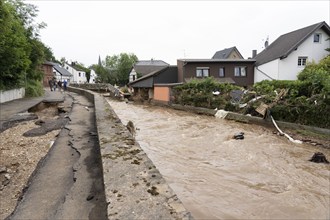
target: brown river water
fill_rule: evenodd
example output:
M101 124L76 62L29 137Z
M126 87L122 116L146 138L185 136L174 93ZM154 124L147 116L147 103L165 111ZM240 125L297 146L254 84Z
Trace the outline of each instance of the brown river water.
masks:
M313 163L308 161L312 156L314 152L322 152L330 159L330 150L303 144L294 144L282 136L277 136L273 131L260 126L244 124L208 116L200 115L161 107L137 105L109 100L110 104L125 126L130 119L137 129L135 138L147 154L186 207L192 214L195 219L330 219L330 165ZM236 140L232 138L234 134L239 132L244 132L245 140Z

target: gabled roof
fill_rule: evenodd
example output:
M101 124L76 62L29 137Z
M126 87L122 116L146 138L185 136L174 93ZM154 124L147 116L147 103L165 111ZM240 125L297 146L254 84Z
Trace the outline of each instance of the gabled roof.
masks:
M71 65L66 62L65 64L69 66L75 70L80 72L84 72L86 71L80 68L80 67L75 65L75 63L74 61L72 65L71 63Z
M70 77L71 75L71 73L69 72L59 64L57 63L51 63L53 64L53 68L63 76L67 76Z
M135 63L133 67L136 72L141 74L144 75L149 74L149 73L163 69L165 67L169 66L169 64L161 60L140 60Z
M316 31L320 29L324 30L330 36L330 29L329 25L325 22L321 22L316 24L312 25L290 32L286 34L282 35L266 48L255 57L256 61L256 65L260 65L271 61L279 58L282 59L286 58L290 53L296 49L311 35Z
M150 77L154 76L158 74L163 70L167 69L169 67L167 66L165 67L163 67L159 69L149 73L129 83L129 84L133 84L140 81Z
M147 79L148 78L153 77L165 71L168 71L165 73L169 73L169 71L177 71L177 66L168 65L168 66L163 67L159 70L156 70L135 80L129 83L131 85L143 80Z
M239 55L241 59L245 59L243 57L236 47L235 45L234 47L228 48L218 51L213 55L212 59L228 59L230 55L233 51L236 51Z

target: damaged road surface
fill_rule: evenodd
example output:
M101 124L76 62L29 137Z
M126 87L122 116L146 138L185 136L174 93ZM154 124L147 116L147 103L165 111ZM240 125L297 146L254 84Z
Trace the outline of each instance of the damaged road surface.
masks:
M94 107L92 103L86 98L75 93L70 93L72 109L68 117L68 122L59 135L46 157L39 163L37 168L31 177L13 213L7 219L107 219L107 208L104 191L103 175L95 122ZM70 99L67 94L65 99Z

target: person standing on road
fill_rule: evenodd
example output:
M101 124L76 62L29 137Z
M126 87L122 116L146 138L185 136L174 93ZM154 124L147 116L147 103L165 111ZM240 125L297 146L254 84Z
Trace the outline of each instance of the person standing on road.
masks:
M53 90L56 91L57 86L57 82L55 76L52 81L53 81Z
M53 83L52 79L49 78L48 82L49 84L50 90L53 91Z
M63 90L66 91L67 89L67 80L65 79L63 83Z
M62 82L59 80L57 83L59 90L60 91L62 91Z

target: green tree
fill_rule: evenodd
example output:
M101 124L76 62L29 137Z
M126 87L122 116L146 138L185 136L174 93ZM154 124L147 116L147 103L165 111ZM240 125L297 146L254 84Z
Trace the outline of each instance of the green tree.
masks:
M44 59L53 57L52 51L41 42L38 38L40 29L46 27L45 23L38 24L34 22L34 19L37 15L38 9L33 5L24 3L20 0L0 0L0 73L0 89L8 89L18 87L25 85L27 95L41 95L43 92L41 81L43 74L40 69L40 65L46 60Z
M311 91L311 95L316 94L322 93L325 94L330 95L330 56L327 56L318 63L308 63L304 69L299 73L297 77L299 81L304 81Z
M133 65L138 59L136 55L132 53L128 54L126 53L122 53L118 55L108 56L106 56L105 61L105 65L107 69L109 69L110 74L110 78L109 80L111 84L115 84L124 85L128 83L130 71Z
M91 69L90 71L90 69L85 67L84 64L80 63L75 63L75 66L74 67L79 70L82 71L84 71L86 74L87 82L89 82L90 76Z
M44 49L44 52L45 60L49 61L58 62L55 57L54 58L53 52L51 48L45 45L43 45Z
M19 18L14 6L7 1L0 1L0 68L0 90L13 88L23 86L26 76L26 72L28 69L31 62L29 59L29 44L28 40L26 36L26 31L22 22Z
M95 72L97 76L96 78L96 82L99 83L110 83L109 77L110 75L109 76L109 71L101 65L95 64L94 64L90 66L89 69L93 69Z

